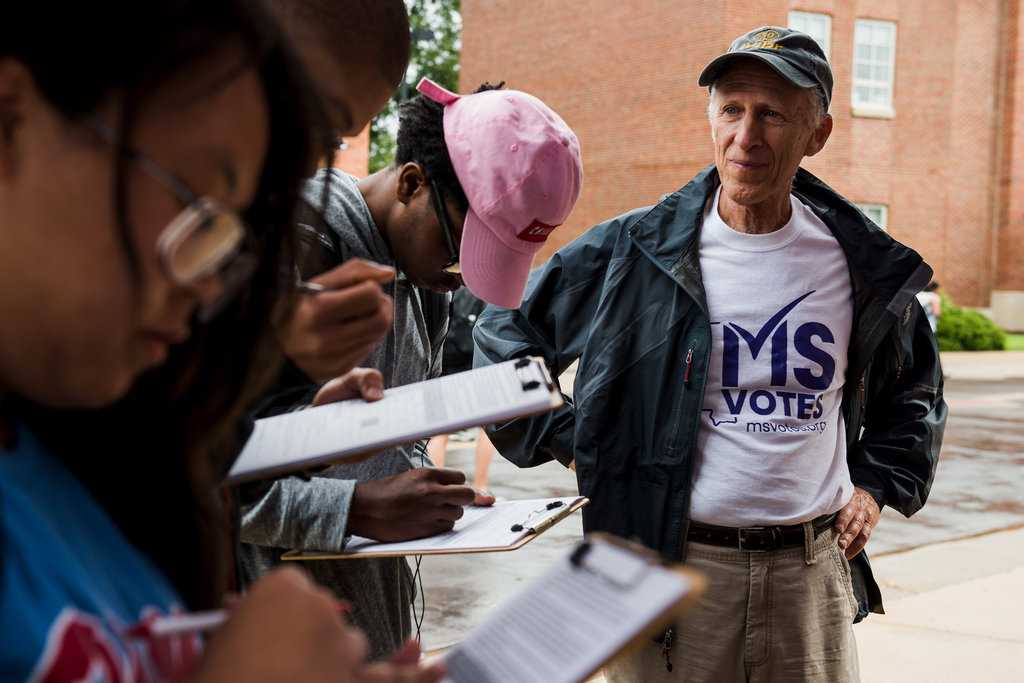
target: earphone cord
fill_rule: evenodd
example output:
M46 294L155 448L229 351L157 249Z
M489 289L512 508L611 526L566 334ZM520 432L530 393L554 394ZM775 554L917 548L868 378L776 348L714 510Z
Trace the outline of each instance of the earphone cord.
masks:
M423 556L417 555L414 560L415 568L410 581L410 606L412 610L415 629L415 638L417 643L421 642L422 625L425 619L426 605L421 569ZM430 378L436 361L443 348L451 327L451 320L454 313L454 303L453 298L449 296L448 307L448 315L446 320L443 334L437 348L432 349L426 370L426 377ZM416 444L415 449L419 455L421 467L427 467L426 448L420 444ZM420 605L418 611L416 603L417 593L419 598Z

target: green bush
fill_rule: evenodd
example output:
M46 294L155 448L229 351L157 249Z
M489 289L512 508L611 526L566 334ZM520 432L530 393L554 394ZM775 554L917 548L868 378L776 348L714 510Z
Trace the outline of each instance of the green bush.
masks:
M1005 350L1007 341L1005 332L982 313L957 307L949 298L943 296L942 313L937 326L937 334L940 350L945 351L962 351Z

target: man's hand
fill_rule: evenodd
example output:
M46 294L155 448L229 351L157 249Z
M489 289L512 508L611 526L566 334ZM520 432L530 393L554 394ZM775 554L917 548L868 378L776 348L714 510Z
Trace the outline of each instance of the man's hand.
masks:
M862 489L856 487L853 496L848 504L838 512L834 528L840 535L838 542L839 546L845 553L846 559L852 559L862 550L869 539L873 529L879 521L881 512L874 498Z
M477 489L475 492L475 497L473 503L474 506L481 507L490 507L495 503L496 499L491 493L481 489Z
M347 527L351 533L384 542L396 542L426 537L451 530L456 522L463 514L463 506L474 504L477 494L473 488L464 485L466 479L462 471L433 468L418 468L390 477L357 483L351 503Z
M313 399L312 405L317 406L357 398L361 398L368 402L374 402L384 398L383 377L379 370L368 368L355 368L340 377L333 379L322 386Z
M302 295L290 319L278 332L279 339L288 358L312 379L319 382L343 375L365 359L390 330L394 314L392 299L384 293L381 285L394 279L395 269L359 259L350 259L341 265L312 279L311 282L323 285L327 290L315 295Z

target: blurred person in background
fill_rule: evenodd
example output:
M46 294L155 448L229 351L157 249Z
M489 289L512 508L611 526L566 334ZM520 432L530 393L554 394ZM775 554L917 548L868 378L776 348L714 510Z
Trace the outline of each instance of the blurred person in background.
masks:
M938 282L934 280L927 285L923 291L919 292L916 296L924 311L933 332L937 331L937 325L942 313L942 298L938 291L940 286Z

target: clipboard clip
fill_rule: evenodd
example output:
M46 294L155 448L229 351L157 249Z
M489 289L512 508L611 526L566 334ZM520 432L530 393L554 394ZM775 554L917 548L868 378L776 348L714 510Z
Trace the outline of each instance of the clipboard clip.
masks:
M524 357L517 360L513 366L519 379L523 391L529 391L537 389L542 386L546 387L548 391L554 391L555 386L545 365L541 359L532 357Z
M598 576L614 586L625 588L635 585L653 566L646 557L639 556L627 549L616 547L604 542L596 544L588 539L578 544L569 557L569 561L574 570L585 571ZM600 555L595 562L595 555Z
M520 532L526 530L533 534L538 530L534 527L528 526L535 517L549 511L562 507L565 504L560 499L549 503L544 506L533 511L521 522L514 524L510 527L510 532Z
M577 545L571 554L569 560L572 566L578 568L583 567L583 562L591 548L591 542L586 540Z

